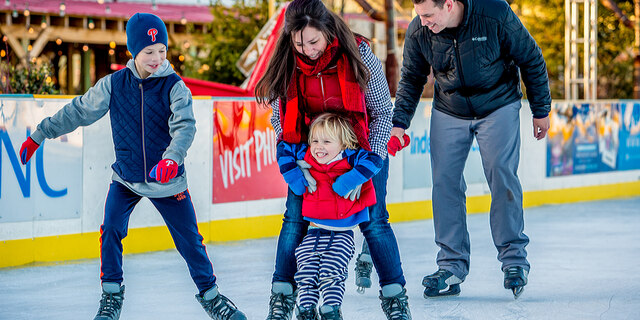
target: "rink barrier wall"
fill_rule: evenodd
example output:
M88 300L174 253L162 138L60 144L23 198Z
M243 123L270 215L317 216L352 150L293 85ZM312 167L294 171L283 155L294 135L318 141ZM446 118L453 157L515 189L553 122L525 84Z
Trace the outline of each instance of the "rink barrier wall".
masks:
M104 200L111 174L110 165L114 157L109 124L105 117L90 127L76 129L81 138L82 184L81 209L76 218L67 216L40 220L36 217L37 206L33 205L33 218L28 221L3 222L2 218L9 211L13 211L13 203L19 201L5 194L14 186L6 180L15 179L10 168L6 146L2 146L2 184L0 201L0 268L55 263L81 259L99 258L99 228L103 214ZM194 111L198 120L196 137L185 162L188 174L189 188L199 221L198 225L205 242L224 242L277 236L281 226L285 198L281 197L271 199L214 203L211 196L219 186L211 185L215 161L213 154L214 111L212 107L215 101L237 101L233 98L194 97ZM530 112L524 100L521 115L522 154L519 174L523 185L524 207L628 197L640 196L640 170L619 171L556 177L545 176L546 146L535 142L531 135ZM403 176L407 163L402 159L406 150L391 159L387 202L391 223L428 219L432 219L430 187L407 188ZM128 236L123 240L124 253L129 254L172 249L174 244L161 218L148 201L142 200L132 215ZM58 105L48 115L69 102L73 96L24 96L0 95L4 107L14 100L19 101L16 105L25 104L30 108L47 109L48 104ZM489 212L490 197L486 183L472 183L468 182L467 210L469 214ZM16 155L23 138L11 134L12 128L6 123L1 123L11 136ZM41 120L36 116L28 121L32 128ZM107 136L110 143L103 143Z

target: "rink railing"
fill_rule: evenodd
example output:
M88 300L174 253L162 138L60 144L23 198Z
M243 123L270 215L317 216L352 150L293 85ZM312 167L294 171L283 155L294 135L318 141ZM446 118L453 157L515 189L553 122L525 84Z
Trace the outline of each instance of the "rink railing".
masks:
M26 167L19 164L19 146L42 119L53 114L71 100L72 96L0 95L0 267L99 257L99 227L102 221L104 202L112 172L110 168L114 155L108 115L94 124L45 143ZM198 218L200 231L206 241L228 241L276 236L280 229L286 188L279 173L275 157L276 138L270 124L270 109L255 105L254 99L195 97L193 102L197 132L185 162L190 191ZM519 173L523 187L525 207L640 195L640 101L555 102L551 116L552 124L548 139L537 141L532 137L531 114L525 100L521 111L521 131L522 149ZM421 103L408 133L412 139L411 146L391 158L387 201L391 222L431 219L431 175L429 159L429 135L430 99ZM160 216L145 198L131 215L129 234L124 242L124 253L135 253L171 249L174 245ZM467 209L469 213L488 212L490 204L489 189L484 178L478 147L474 143L468 159L464 177L468 187Z

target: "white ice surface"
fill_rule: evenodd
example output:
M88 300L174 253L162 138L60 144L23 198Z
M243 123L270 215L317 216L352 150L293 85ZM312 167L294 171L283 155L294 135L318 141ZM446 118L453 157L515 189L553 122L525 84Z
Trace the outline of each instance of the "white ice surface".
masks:
M525 232L531 239L528 249L531 272L523 295L515 301L510 292L502 287L502 273L490 235L487 214L470 215L468 219L472 248L470 273L461 287L463 293L458 297L425 300L422 296L421 277L434 271L437 248L433 240L432 220L393 224L399 243L413 320L435 319L640 319L640 198L625 199L528 208L525 214ZM47 266L0 269L0 320L40 319L93 319L100 299L99 260L95 259ZM121 319L208 319L194 297L196 289L189 276L185 263L175 250L125 256L124 265L126 292ZM213 261L221 292L230 297L249 319L265 319L275 252L276 238L267 239L208 245L208 252ZM380 308L377 284L363 295L356 293L353 275L351 271L343 307L344 319L385 319ZM362 242L362 235L357 233L357 244Z

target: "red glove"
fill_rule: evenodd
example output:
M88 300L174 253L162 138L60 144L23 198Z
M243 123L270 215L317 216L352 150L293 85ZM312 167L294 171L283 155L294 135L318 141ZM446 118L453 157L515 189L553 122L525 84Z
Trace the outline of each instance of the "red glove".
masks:
M23 165L27 163L40 145L35 142L32 138L28 137L24 143L23 143L19 152L20 156L21 162Z
M152 168L149 174L150 177L155 179L159 182L163 184L176 177L178 171L178 167L177 163L173 160L169 159L162 159L159 163Z
M398 151L402 150L402 149L410 144L410 138L407 134L403 134L404 145L402 145L398 137L396 136L391 136L391 137L387 145L387 148L388 152L391 156L395 156Z

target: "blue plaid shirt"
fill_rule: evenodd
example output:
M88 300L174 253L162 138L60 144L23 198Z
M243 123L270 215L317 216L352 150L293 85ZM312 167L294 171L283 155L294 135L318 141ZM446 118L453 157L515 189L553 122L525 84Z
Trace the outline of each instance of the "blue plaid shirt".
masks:
M393 107L386 78L380 60L375 56L367 43L363 41L359 47L360 54L364 63L370 71L370 76L367 89L365 92L365 103L369 118L369 142L373 151L377 154L384 160L387 156L387 143L390 137L390 133L392 126ZM271 122L277 137L280 138L282 133L280 118L280 104L278 99L272 103L272 113Z

